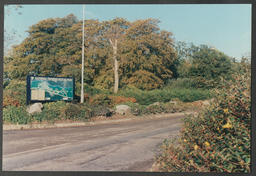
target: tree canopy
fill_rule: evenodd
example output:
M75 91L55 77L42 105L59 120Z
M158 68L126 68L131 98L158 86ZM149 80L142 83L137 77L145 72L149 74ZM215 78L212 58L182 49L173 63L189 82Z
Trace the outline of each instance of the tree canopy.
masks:
M116 19L106 21L92 20L85 20L85 69L84 82L89 85L102 89L107 89L112 90L117 78L119 87L132 86L142 89L148 90L163 87L170 79L181 78L191 78L203 86L213 84L217 84L221 77L228 78L233 70L238 66L232 62L230 57L219 51L206 45L197 46L191 43L179 42L174 42L172 33L164 30L161 30L158 25L160 21L156 19L150 19L137 20L132 22L122 18L114 18ZM74 76L78 85L81 81L82 23L72 14L62 18L51 18L43 20L32 26L28 29L28 37L20 44L13 47L12 54L4 58L4 77L8 79L14 79L25 80L27 75L50 76Z
M214 48L210 47L206 45L195 46L194 44L187 44L183 42L180 42L176 44L176 50L178 54L179 65L178 66L178 73L180 77L198 77L202 79L213 80L218 80L221 78L219 77L227 78L230 76L232 69L231 70L232 66L231 58L223 53Z
M120 86L131 85L138 86L138 81L150 82L151 86L139 85L145 89L151 89L160 87L169 79L174 77L175 73L173 66L176 59L176 54L174 48L174 43L172 33L167 31L161 30L158 25L159 21L155 19L138 20L131 22L121 18L117 18L109 21L85 20L85 83L105 89L111 89L114 83L113 62L113 51L109 39L115 37L121 38L118 45L117 58L119 64ZM27 74L49 76L73 76L80 82L82 32L82 21L80 21L73 15L71 14L63 18L52 18L43 20L32 26L28 29L29 36L20 44L13 48L13 54L9 56L5 65L5 72L10 79L25 79ZM120 29L117 35L116 28Z

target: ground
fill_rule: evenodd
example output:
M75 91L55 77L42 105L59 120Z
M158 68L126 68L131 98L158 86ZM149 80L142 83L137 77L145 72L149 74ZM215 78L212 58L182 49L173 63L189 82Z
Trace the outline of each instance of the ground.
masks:
M3 130L3 170L6 171L12 170L16 171L20 170L27 171L112 171L150 171L155 157L158 153L159 147L165 138L177 136L182 125L181 119L185 115L182 113L149 116L148 118L134 118L130 120L109 122L77 127L54 128L44 129L8 130Z

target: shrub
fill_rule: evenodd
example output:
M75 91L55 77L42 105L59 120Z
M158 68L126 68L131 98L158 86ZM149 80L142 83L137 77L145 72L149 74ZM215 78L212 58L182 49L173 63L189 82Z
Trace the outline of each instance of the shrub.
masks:
M110 106L112 104L111 100L108 95L102 94L98 94L96 95L95 95L89 99L89 103L90 105L101 106Z
M222 90L216 90L216 98L206 110L193 117L188 117L184 119L184 127L181 132L181 138L177 141L168 142L163 144L162 153L157 159L160 171L183 172L250 172L250 137L251 109L250 86L250 75L237 75L235 78L235 82L226 82Z
M146 106L145 105L141 105L137 103L128 102L124 103L121 103L127 105L130 107L131 107L131 113L136 116L141 116L139 115L147 114Z
M64 116L65 119L78 120L85 120L91 117L91 109L84 105L78 104L67 103L65 107L63 108Z
M146 90L150 90L162 87L164 83L161 79L152 73L145 70L139 70L135 72L134 72L132 76L128 79L124 81L126 84L134 86L140 89Z
M112 93L108 90L99 89L88 85L85 85L85 91L88 95L92 96L98 94L109 94Z
M143 91L139 89L129 88L120 91L118 94L119 95L127 97L132 97L136 99L136 102L142 105L149 105L154 103L155 102L168 102L173 99L177 98L184 102L192 102L194 101L207 99L211 98L211 94L210 90L196 89L177 88L173 88L167 87L166 88L153 90L149 91Z
M165 112L165 108L163 104L156 105L152 104L154 105L151 105L146 108L147 112L147 113L154 114Z
M32 115L34 119L35 120L40 122L45 121L53 122L57 120L62 120L66 119L75 120L86 120L92 116L92 111L90 107L88 105L84 104L78 104L68 103L61 101L57 101L59 102L55 102L45 103L44 106L43 111L40 113L34 114Z
M136 99L132 97L117 96L109 96L109 97L111 100L112 105L115 105L127 102L130 102L135 103L136 101Z
M98 99L97 101L93 102L93 104L85 104L87 103L81 104L77 104L67 103L66 106L63 108L64 116L62 116L66 119L77 120L87 120L92 117L97 116L109 116L113 115L111 114L112 112L110 111L108 103L106 104L104 104L104 100L103 99L103 103L97 104L94 103L98 103Z
M197 84L196 83L193 79L189 78L177 78L179 79L174 79L168 80L167 85L166 87L171 88L186 88L188 89L193 88L197 88Z
M17 106L15 107L21 106L25 106L26 104L26 83L25 81L13 80L5 87L5 88L3 92L3 107L12 106Z
M7 107L3 109L3 121L6 122L7 122L15 124L26 124L31 122L32 120L31 116L26 112L25 107L19 107L11 106L7 106Z
M94 84L95 88L100 89L107 90L105 89L111 90L113 89L114 81L113 71L111 70L107 70L109 71L106 71L94 79Z
M183 107L181 103L177 104L178 105L169 102L167 103L152 104L148 106L144 105L141 105L137 103L127 102L126 103L122 103L131 107L131 113L136 116L138 116L146 114L151 114L166 113L170 113L181 112L187 110L188 107L184 106Z
M4 79L3 82L3 87L4 89L9 85L10 81L9 79Z
M79 106L80 105L72 104L68 103L63 109L64 113L64 117L68 119L75 119L80 116L81 112L80 113L81 109Z
M182 103L181 103L178 101L178 104L174 104L170 102L168 102L163 105L164 107L164 112L167 113L183 112L188 110L190 110L188 109L192 107L187 106ZM176 101L177 103L177 100L175 100Z
M66 103L62 101L56 101L58 102L54 102L44 103L42 112L40 113L34 114L32 115L35 120L40 122L44 121L55 122L53 121L63 119L63 110L66 105Z
M214 79L208 79L201 76L197 76L199 77L193 77L192 80L194 81L195 87L195 88L199 88L208 89L218 88L219 84L221 83L220 79L222 79L221 77L217 78L220 80Z
M198 77L183 78L173 79L168 81L167 86L169 88L180 88L185 89L183 88L190 89L212 89L218 87L220 81L212 79L208 79L201 76L196 76Z
M167 90L168 93L170 93L169 97L177 98L184 102L191 102L200 100L204 100L210 98L211 96L211 94L209 90L193 89L173 89L170 91L171 90Z
M97 116L104 116L108 117L112 115L112 113L109 108L105 106L99 105L100 106L95 106L91 108L91 115L92 117Z

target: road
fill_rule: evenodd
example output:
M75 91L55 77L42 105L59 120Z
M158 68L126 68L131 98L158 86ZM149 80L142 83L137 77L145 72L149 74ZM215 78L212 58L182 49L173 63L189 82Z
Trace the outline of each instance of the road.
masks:
M167 117L152 119L134 120L116 123L92 125L92 126L58 128L46 129L18 130L13 130L3 131L3 170L6 171L149 171L153 163L154 158L159 151L159 147L165 138L177 136L182 124L181 119L184 116L181 114L175 114Z

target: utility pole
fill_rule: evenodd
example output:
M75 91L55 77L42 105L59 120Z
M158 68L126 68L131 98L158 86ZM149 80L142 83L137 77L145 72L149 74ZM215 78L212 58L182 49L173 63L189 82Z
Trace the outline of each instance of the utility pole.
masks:
M83 18L82 22L83 20L82 33L82 62L81 77L81 94L80 103L84 103L84 15L85 17L84 12L85 5L83 5Z

